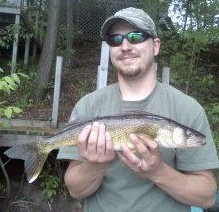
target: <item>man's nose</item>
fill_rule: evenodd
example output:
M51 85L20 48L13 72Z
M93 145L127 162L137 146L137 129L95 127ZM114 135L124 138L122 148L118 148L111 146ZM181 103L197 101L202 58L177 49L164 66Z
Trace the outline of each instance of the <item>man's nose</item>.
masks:
M131 48L132 43L131 45L128 40L125 38L124 38L122 42L121 47L122 51L129 51Z

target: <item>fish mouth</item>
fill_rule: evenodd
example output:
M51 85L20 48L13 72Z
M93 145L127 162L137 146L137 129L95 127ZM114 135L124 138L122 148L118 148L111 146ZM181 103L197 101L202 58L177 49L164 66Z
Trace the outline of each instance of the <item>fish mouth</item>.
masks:
M188 138L187 143L187 145L190 147L199 147L206 144L207 143L203 141L203 137L199 137L194 135L192 135Z

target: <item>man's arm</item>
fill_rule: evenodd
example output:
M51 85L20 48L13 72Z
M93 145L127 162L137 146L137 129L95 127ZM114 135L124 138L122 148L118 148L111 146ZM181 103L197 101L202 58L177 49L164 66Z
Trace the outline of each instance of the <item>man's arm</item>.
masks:
M148 179L152 181L160 188L165 191L169 194L174 198L179 201L189 205L195 205L200 206L204 208L208 208L214 205L215 201L216 187L216 183L212 171L210 170L191 172L182 173L178 171L173 169L166 164L162 162L159 167L159 171Z
M94 163L87 161L80 163L77 161L71 161L67 170L65 174L65 178L64 178L66 186L67 186L70 194L73 198L78 199L82 199L87 197L93 193L98 189L102 182L103 177L108 164L104 163Z
M79 135L78 140L78 148L80 156L85 160L82 162L74 161L70 162L70 164L65 174L65 182L69 190L71 196L77 199L82 199L87 197L96 191L99 187L101 185L104 174L110 162L114 159L115 155L113 148L113 146L109 132L105 131L105 127L103 124L95 123L91 126L91 125L86 126Z
M126 145L122 146L123 152L118 153L119 158L131 169L137 174L142 177L150 180L167 193L177 200L183 203L190 205L196 205L205 208L212 206L214 204L216 191L216 183L213 174L211 170L198 171L190 172L183 173L178 171L167 165L167 164L160 160L159 153L159 149L157 143L150 139L146 137L142 137L140 138L134 135L129 136L136 147L138 154L139 155L135 154L128 149Z

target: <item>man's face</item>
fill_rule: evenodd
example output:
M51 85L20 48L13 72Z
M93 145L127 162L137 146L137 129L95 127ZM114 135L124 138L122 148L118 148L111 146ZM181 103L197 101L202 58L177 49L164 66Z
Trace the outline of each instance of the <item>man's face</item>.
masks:
M133 79L137 77L141 77L149 72L153 65L154 60L154 56L158 55L159 50L160 42L158 38L154 39L150 38L145 41L141 43L135 44L133 44L129 43L127 39L123 39L123 41L121 45L116 47L110 47L110 54L112 63L116 69L118 73L118 75L122 76L124 78L128 78ZM130 32L131 31L137 31L134 27L127 23L123 21L117 21L112 27L110 31L110 34L119 34L124 35Z

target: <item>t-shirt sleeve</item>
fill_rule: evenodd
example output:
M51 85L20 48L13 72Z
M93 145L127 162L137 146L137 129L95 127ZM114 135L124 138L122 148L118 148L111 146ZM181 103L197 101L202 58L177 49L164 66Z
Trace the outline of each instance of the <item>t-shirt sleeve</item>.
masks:
M57 157L57 159L70 160L81 160L80 156L79 156L77 147L73 146L67 146L63 147L60 147Z
M183 149L177 149L176 152L176 160L177 164L176 165L178 170L189 171L196 171L210 169L215 169L219 167L219 163L217 153L214 142L212 136L209 124L205 113L203 109L201 112L193 122L191 127L199 131L204 134L205 134L206 138L205 139L206 144L203 146L197 148Z

